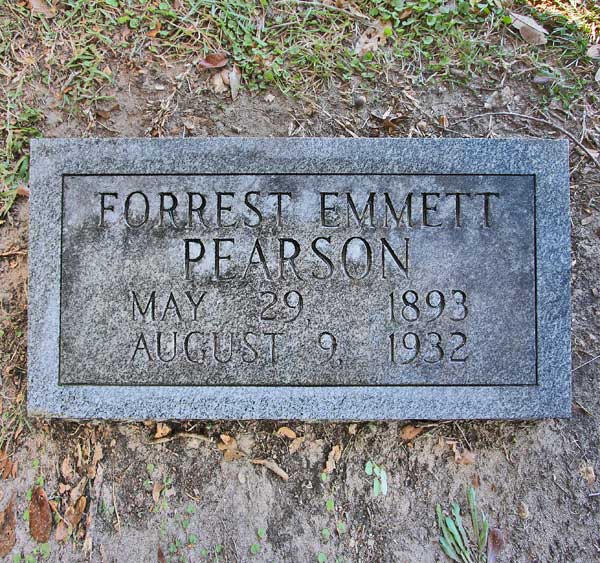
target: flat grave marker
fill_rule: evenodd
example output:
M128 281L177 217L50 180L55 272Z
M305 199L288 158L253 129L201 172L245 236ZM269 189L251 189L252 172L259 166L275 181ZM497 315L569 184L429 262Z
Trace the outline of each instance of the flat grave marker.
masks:
M532 418L570 415L570 261L568 155L566 142L523 140L223 139L149 140L143 139L67 140L34 140L31 161L29 380L28 406L31 413L57 417L133 419L222 418L373 419Z

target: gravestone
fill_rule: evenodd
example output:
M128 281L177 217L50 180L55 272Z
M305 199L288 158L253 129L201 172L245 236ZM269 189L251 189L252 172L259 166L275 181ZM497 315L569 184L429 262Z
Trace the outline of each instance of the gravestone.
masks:
M134 419L218 418L375 419L531 418L570 415L570 268L568 146L566 142L524 140L241 139L111 140L36 140L32 144L29 315L29 413L58 417Z

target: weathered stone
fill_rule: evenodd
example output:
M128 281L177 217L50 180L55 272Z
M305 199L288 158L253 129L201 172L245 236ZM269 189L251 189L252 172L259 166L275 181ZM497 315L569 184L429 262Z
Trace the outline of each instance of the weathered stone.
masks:
M39 140L32 146L30 271L29 408L32 413L81 418L292 418L315 419L448 418L528 418L570 414L570 340L569 239L567 142L500 140L195 139L191 140Z

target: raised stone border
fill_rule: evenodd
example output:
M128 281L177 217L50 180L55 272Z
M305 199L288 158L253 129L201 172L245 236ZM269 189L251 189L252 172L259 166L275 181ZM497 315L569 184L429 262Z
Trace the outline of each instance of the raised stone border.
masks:
M29 414L71 418L106 419L328 419L332 420L509 418L516 419L569 416L571 408L570 373L570 260L568 146L566 141L511 140L313 139L212 139L175 140L121 139L91 140L36 140L32 141L31 180L29 318L29 373L28 406ZM59 385L60 249L61 232L62 176L69 174L167 174L240 173L271 173L518 174L535 176L538 358L537 385L497 386L268 387L134 386Z

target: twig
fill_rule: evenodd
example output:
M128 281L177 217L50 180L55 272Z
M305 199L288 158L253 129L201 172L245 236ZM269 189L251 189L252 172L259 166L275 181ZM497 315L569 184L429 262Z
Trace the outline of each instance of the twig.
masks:
M113 481L112 491L113 503L113 504L117 521L117 527L120 534L121 532L121 525L116 500L115 489L115 485Z
M560 126L548 120L524 114L509 112L489 112L487 113L479 114L453 121L454 124L472 120L479 118L493 116L505 116L514 117L531 121L544 124L551 127L567 136L575 145L579 147L592 162L600 169L600 162L585 145L582 144L572 133Z
M575 368L572 369L572 373L582 368L599 359L600 359L600 355L598 355L580 365Z
M304 5L309 6L315 8L321 8L340 13L368 24L374 26L373 22L367 17L361 14L357 14L336 6L332 5L325 4L320 2L304 0L280 0L274 3L279 4L293 3L299 5Z
M18 249L14 250L9 250L0 254L0 257L8 257L16 255L24 255L28 252L27 251L26 249Z
M206 442L210 443L213 441L211 439L201 434L194 433L188 432L177 432L173 434L165 437L155 439L150 441L149 444L154 445L166 443L174 440L178 438L197 439Z

